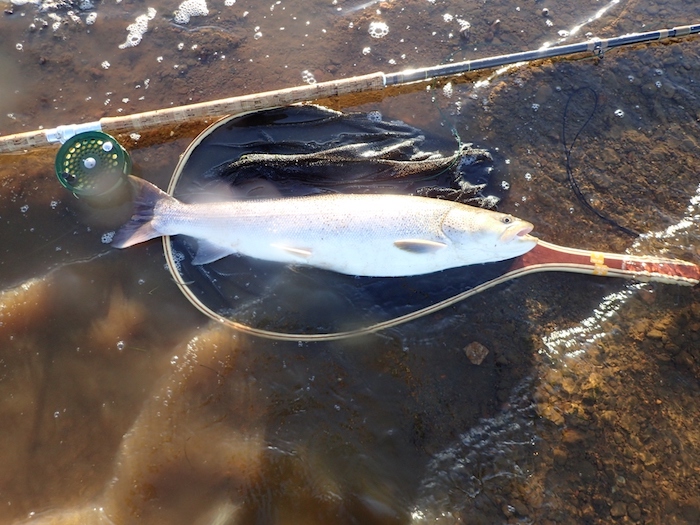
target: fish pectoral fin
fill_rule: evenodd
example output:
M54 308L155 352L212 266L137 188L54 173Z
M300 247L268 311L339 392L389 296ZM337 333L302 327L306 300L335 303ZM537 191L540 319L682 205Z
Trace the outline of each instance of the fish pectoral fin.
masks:
M311 249L307 248L302 248L289 246L281 244L272 244L271 246L303 259L308 259L313 253Z
M394 242L395 246L400 249L411 253L422 254L434 253L446 247L448 245L442 242L420 239L402 239Z
M232 254L236 251L230 247L224 247L205 240L200 239L198 242L198 248L195 256L192 261L192 264L197 265L201 265L210 263Z

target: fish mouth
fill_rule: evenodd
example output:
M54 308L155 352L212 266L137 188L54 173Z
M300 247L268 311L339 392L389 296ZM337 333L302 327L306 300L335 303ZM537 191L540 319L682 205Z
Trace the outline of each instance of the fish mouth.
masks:
M512 225L505 230L501 236L500 240L505 242L509 242L515 239L524 239L535 228L532 224L523 221L517 224Z

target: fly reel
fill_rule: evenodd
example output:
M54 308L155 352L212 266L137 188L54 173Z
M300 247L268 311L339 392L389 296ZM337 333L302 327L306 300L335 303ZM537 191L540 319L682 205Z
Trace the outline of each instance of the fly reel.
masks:
M66 141L58 151L55 162L56 175L60 183L77 197L87 199L92 202L99 203L111 201L128 190L128 176L131 171L132 165L130 157L124 148L111 136L105 133L94 131L78 133Z

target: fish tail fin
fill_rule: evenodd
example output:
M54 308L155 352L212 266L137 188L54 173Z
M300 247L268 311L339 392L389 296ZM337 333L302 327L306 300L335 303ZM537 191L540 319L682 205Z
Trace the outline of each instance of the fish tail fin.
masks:
M154 211L155 205L162 200L174 201L175 199L151 183L138 177L130 176L129 179L135 190L133 215L130 220L115 233L111 246L118 248L124 248L164 235L153 226Z

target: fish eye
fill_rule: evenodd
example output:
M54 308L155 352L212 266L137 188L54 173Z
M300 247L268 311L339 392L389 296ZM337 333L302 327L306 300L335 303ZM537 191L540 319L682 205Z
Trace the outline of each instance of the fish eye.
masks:
M505 224L509 224L513 222L513 217L509 216L506 216L502 217L501 222Z

